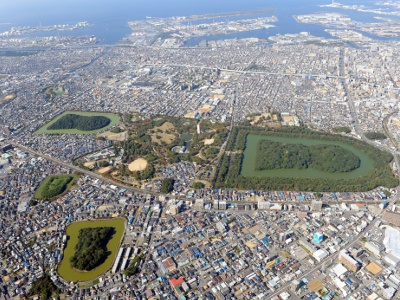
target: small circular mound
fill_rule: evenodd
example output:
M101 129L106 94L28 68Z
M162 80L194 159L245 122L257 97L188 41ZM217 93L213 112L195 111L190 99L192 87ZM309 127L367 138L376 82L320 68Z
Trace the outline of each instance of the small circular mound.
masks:
M135 160L128 165L128 169L131 171L144 171L142 170L146 169L148 163L147 162L144 158L139 158Z

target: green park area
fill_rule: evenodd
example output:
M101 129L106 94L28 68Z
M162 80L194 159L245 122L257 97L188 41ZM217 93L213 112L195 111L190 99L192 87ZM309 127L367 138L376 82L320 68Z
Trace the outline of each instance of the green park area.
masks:
M96 133L102 130L105 130L113 126L118 124L120 120L118 115L113 113L90 112L66 111L58 116L42 127L35 132L37 134L91 134Z
M220 161L214 183L217 188L253 189L264 190L289 190L322 192L333 191L367 191L379 186L393 187L397 185L398 181L393 174L389 164L393 159L392 155L361 141L340 135L319 132L304 128L269 128L237 127L232 130L230 138L227 143L227 151Z
M79 282L86 282L95 279L110 269L120 246L125 229L125 220L121 218L116 219L109 219L89 221L82 221L73 223L67 227L66 234L68 238L67 244L63 254L63 259L58 268L58 272L61 277L68 281Z
M66 193L73 185L78 178L78 175L74 174L61 174L59 175L51 175L45 178L35 192L34 197L35 199L50 200L54 199Z

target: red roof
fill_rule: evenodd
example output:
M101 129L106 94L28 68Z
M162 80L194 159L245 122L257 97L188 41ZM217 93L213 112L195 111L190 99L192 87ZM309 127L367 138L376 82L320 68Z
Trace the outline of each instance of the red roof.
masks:
M175 287L183 283L184 281L184 280L182 277L177 279L175 278L171 279L170 281L173 287Z

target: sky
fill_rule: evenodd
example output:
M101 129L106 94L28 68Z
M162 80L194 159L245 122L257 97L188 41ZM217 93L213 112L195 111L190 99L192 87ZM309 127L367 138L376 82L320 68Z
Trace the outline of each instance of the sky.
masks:
M45 25L63 24L63 22L92 21L98 21L105 18L111 22L118 20L125 22L129 20L133 20L142 19L147 16L157 17L161 17L202 13L235 11L242 10L266 8L271 8L279 0L0 0L0 24L5 23L10 23L18 25L39 25L39 21ZM323 2L327 0L306 0L310 2ZM286 2L298 2L304 0L283 0ZM53 22L52 24L45 24L46 23Z

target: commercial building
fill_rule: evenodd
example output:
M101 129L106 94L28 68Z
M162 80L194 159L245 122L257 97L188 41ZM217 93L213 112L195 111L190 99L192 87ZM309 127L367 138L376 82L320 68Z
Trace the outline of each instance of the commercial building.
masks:
M330 254L325 250L324 249L320 249L318 250L317 251L313 253L313 257L319 262L320 262Z
M218 209L221 210L226 210L227 208L227 202L225 201L220 201L218 205Z
M390 265L396 267L397 267L400 262L400 259L396 256L392 254L388 253L390 254L388 254L383 258L385 262L386 262Z
M194 209L197 209L202 210L204 207L204 200L202 199L196 199L194 207L196 208Z
M177 205L171 205L170 207L170 211L171 215L177 215L179 213L179 209Z
M266 201L258 201L258 209L262 210L266 210L270 208L270 202Z
M315 232L317 233L314 233L312 242L313 241L314 243L319 245L323 240L324 238L324 234L323 234L320 232Z
M162 259L162 263L166 270L168 270L170 272L176 270L177 267L175 262L174 261L172 257L169 257L167 258L163 260Z
M377 256L380 256L380 254L383 250L383 247L380 245L376 243L372 242L366 242L364 245L365 249Z
M342 263L346 268L353 272L357 272L360 268L360 265L358 261L357 261L348 254L346 250L341 250L339 254L338 261Z
M322 209L322 201L314 200L311 203L311 210L314 211L321 211Z

